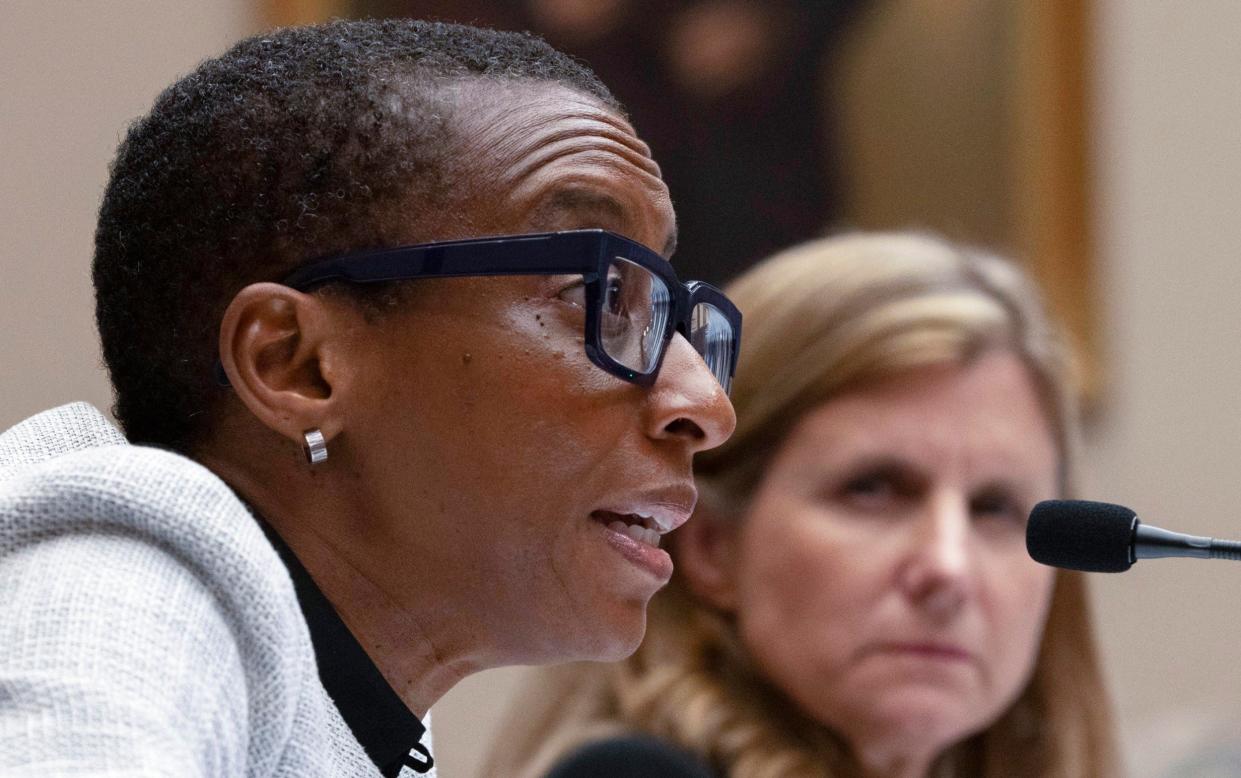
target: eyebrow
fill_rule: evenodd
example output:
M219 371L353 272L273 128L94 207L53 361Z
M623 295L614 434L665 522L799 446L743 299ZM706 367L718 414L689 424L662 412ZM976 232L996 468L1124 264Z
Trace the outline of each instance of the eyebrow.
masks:
M849 477L855 477L860 474L880 473L886 475L899 475L918 478L926 478L926 470L913 461L900 455L887 454L865 455L855 459L848 459L833 468Z
M614 228L632 222L628 209L618 200L610 194L594 189L579 187L569 187L555 191L539 208L536 223L546 226L554 222L556 212L570 215L588 212L603 216L607 226ZM663 256L670 257L676 250L678 237L675 223L667 236L661 252Z

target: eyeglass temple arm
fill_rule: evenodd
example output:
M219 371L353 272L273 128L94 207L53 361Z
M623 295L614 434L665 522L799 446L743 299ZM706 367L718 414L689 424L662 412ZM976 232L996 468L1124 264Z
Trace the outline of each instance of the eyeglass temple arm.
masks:
M284 279L283 284L302 290L333 281L345 281L355 283L373 283L421 278L484 275L515 275L560 272L589 272L597 260L597 254L589 251L599 242L598 234L555 233L491 240L470 241L389 249L371 252L359 252L304 266Z

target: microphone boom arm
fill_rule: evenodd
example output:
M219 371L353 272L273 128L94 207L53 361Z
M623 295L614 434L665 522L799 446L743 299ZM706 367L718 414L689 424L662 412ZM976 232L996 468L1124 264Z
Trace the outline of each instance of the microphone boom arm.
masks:
M1135 522L1131 560L1173 557L1187 557L1209 559L1225 559L1241 561L1241 542L1215 539L1210 537L1189 535Z

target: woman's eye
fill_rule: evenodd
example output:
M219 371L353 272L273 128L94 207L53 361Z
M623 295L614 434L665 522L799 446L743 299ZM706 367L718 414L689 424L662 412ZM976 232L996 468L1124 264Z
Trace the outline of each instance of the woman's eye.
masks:
M972 515L979 518L993 518L1019 520L1025 521L1025 513L1016 499L1009 495L1001 492L979 494L970 500L970 510Z
M622 279L618 276L612 276L608 278L605 294L605 301L604 312L613 315L621 315L624 311L625 306L623 297L624 291L624 287Z
M901 496L901 492L897 484L889 477L878 474L873 474L855 477L845 482L838 493L845 504L858 509L869 511L875 511L891 507Z
M899 518L923 498L927 485L921 473L900 462L892 462L859 467L843 474L830 493L830 500L844 510L875 517Z
M584 309L586 305L585 296L585 284L580 280L566 287L559 292L558 297L562 300L578 307Z
M891 482L886 479L876 476L867 476L851 480L845 486L846 493L856 495L864 496L887 495L894 493Z

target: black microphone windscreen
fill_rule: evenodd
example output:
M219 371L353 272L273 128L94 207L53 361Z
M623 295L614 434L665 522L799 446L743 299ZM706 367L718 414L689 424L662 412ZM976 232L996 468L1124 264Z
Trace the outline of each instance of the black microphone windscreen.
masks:
M1040 563L1057 567L1088 572L1122 572L1130 569L1135 512L1125 507L1107 503L1079 500L1051 500L1041 502L1032 510L1027 527L1027 549L1030 556Z

